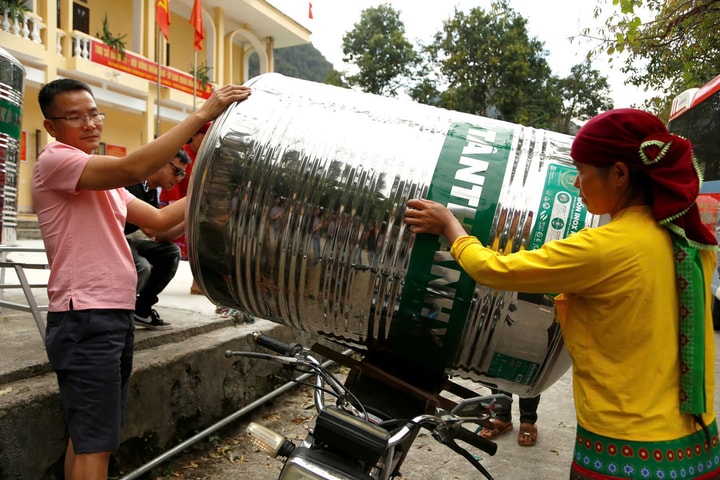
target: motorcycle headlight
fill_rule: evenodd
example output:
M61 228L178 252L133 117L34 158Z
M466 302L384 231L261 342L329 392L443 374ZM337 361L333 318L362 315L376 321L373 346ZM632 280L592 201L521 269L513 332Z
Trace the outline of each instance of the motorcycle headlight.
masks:
M280 478L283 480L324 480L328 477L321 476L307 469L300 465L296 464L291 464L284 468Z
M312 452L299 448L299 456L293 456L285 465L279 477L279 480L351 480L363 478L369 478L367 475L343 463L333 462L321 452Z

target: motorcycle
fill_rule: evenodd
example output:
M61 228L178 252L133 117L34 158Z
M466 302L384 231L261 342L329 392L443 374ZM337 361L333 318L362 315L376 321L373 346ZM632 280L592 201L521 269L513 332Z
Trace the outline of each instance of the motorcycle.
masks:
M367 388L367 383L357 382L357 375L352 375L343 383L313 355L313 351L339 363L350 364L358 372L356 360L316 343L311 350L295 343L289 344L263 334L256 333L251 336L256 344L275 353L251 351L226 351L225 357L247 357L277 362L283 365L291 376L295 373L314 376L314 403L317 413L315 424L301 444L297 445L279 433L254 422L248 426L247 433L253 445L271 457L285 459L278 480L387 480L399 476L401 467L414 441L422 428L429 430L433 438L463 457L489 480L494 479L476 457L456 441L457 439L490 455L496 454L497 445L466 428L465 424L487 425L498 410L509 408L512 399L502 394L479 396L455 384L448 389L464 397L458 403L447 399L431 398L424 392L384 372L372 372L372 367L364 366L364 375L384 379L373 383L373 395L364 395L361 388ZM396 393L400 390L409 391L422 400L399 412L410 416L402 418L397 415L398 398ZM335 399L332 403L326 401L326 396Z

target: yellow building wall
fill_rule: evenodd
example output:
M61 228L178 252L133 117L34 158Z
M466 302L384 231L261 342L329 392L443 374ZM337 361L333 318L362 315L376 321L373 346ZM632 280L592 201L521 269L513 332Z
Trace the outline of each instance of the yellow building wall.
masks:
M94 36L103 32L103 18L107 15L109 31L116 37L126 35L124 39L127 48L131 49L131 33L133 29L133 13L132 2L125 0L109 2L105 0L88 0L84 6L88 7L90 11L89 22L89 35Z
M193 69L194 49L194 31L189 22L189 18L183 17L173 13L171 16L171 23L168 33L169 35L168 42L170 46L170 66L186 73L190 73ZM208 28L206 24L205 29L205 37L203 41L203 49L197 53L197 65L207 65L207 45L210 40ZM213 69L209 73L212 82L215 80L215 73Z
M125 148L126 153L130 153L149 141L142 127L144 121L141 113L132 113L115 110L106 111L106 118L102 135L102 141L108 145L116 146ZM108 110L102 107L101 110Z
M133 1L129 0L33 0L30 4L33 16L41 21L40 39L32 39L0 30L0 44L10 52L21 52L32 70L30 83L25 81L22 129L25 142L19 163L17 213L33 215L34 211L31 189L32 173L39 151L54 139L46 133L37 100L40 82L48 82L61 77L71 77L86 81L95 93L99 107L107 116L101 140L107 145L122 147L128 154L151 140L156 132L165 133L194 108L202 104L203 98L193 99L192 94L179 88L162 86L161 103L169 112L157 125L155 101L157 94L155 81L95 62L78 53L75 47L89 41L88 36L72 31L72 14L74 2L89 9L88 34L92 38L103 31L103 20L107 14L109 32L114 36L124 36L126 51L147 57L153 63L157 46L154 0ZM244 76L244 51L239 45L226 43L228 32L224 31L225 12L221 6L204 10L205 37L202 50L197 53L197 66L211 65L208 75L212 83L242 83ZM193 45L194 31L189 21L189 11L185 17L172 12L169 33L169 62L163 62L181 72L190 73L193 69L195 52ZM103 101L97 93L106 90ZM131 105L123 104L123 94ZM139 36L135 28L143 28ZM139 65L148 68L140 59Z

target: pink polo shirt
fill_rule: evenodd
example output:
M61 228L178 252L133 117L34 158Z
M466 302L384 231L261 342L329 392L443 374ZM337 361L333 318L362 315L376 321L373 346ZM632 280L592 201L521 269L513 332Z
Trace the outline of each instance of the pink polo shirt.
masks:
M97 191L87 190L77 190L78 181L90 157L85 152L59 142L52 142L41 151L33 172L32 193L42 235L51 270L48 285L49 311L59 311L97 309L134 309L135 303L137 275L130 249L123 233L128 203L135 198L123 188Z

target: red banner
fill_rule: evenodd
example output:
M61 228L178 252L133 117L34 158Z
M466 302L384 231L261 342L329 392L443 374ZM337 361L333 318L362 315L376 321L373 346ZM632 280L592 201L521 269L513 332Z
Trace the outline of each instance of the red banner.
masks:
M156 0L156 21L158 25L164 36L165 40L168 40L168 30L170 23L169 0Z
M202 50L202 42L204 38L204 28L203 24L202 11L201 0L194 0L194 3L190 19L190 23L194 30L194 49L198 51Z
M158 64L135 54L126 51L124 61L117 52L101 42L93 39L91 47L91 61L157 83L158 75ZM163 65L161 75L161 85L191 94L193 94L194 78L191 74L182 72ZM212 93L212 86L206 85L204 89L198 80L196 89L198 97L208 99Z
M122 146L107 144L105 154L108 155L118 157L122 157L126 156L127 152L127 151L126 147Z
M21 133L20 142L20 146L19 159L22 163L27 161L27 135L26 131L22 131ZM37 151L36 155L39 153Z

